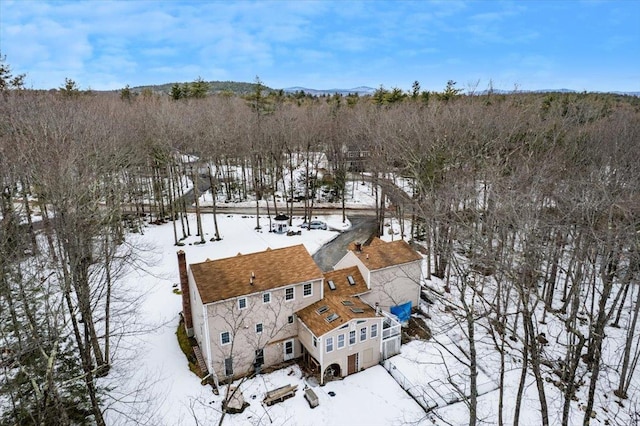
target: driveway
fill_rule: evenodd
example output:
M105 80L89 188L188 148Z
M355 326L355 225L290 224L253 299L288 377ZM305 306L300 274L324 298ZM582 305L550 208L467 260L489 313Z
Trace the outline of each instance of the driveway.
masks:
M314 254L313 258L323 272L331 271L335 265L347 252L347 248L349 244L355 241L364 242L376 231L376 218L371 216L349 216L352 225L351 229L342 233L336 238L325 245Z

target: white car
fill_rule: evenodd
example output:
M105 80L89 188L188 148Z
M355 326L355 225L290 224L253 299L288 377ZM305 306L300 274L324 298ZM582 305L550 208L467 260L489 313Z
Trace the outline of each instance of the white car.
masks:
M316 220L309 222L310 223L305 222L299 226L302 228L309 229L311 230L316 229L327 230L328 228L326 223L321 221Z

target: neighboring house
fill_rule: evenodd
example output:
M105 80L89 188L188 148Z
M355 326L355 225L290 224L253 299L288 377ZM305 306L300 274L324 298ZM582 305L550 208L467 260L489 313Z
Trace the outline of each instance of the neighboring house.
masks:
M404 307L404 313L419 304L422 272L421 266L422 257L403 240L392 242L385 242L375 237L370 245L352 244L346 255L336 264L335 269L357 266L365 281L370 291L362 296L363 300L371 304L377 304L382 309L388 312L393 312ZM400 318L404 321L409 318Z
M203 356L206 367L216 382L239 377L294 358L300 358L313 371L321 375L321 383L328 376L342 377L370 367L400 351L400 322L386 312L398 305L416 306L419 298L420 264L421 257L404 242L385 243L375 238L370 246L359 246L346 254L333 271L323 274L303 245L273 250L187 265L184 252L178 252L185 327L189 336L195 337Z

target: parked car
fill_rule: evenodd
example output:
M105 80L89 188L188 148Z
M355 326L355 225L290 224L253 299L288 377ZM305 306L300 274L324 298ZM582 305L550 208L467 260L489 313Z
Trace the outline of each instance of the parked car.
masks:
M308 223L306 222L305 222L299 226L302 228L309 229L311 230L316 229L327 230L328 228L326 223L321 221L317 221L312 221Z

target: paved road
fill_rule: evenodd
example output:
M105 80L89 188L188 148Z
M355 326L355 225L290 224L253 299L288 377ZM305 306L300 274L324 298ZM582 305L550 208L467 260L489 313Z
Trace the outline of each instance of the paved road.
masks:
M367 216L350 216L349 218L352 224L352 228L342 233L336 238L325 245L313 255L314 261L319 265L320 269L326 272L332 270L336 263L346 254L348 245L355 241L364 242L376 231L376 221L375 217Z

